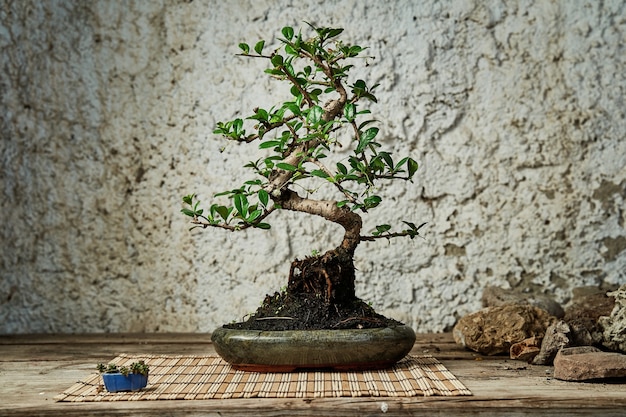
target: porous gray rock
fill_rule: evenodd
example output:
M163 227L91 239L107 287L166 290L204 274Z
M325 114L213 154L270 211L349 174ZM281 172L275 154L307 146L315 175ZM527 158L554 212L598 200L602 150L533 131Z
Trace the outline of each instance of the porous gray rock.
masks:
M487 355L494 355L504 353L509 353L512 345L530 337L543 337L548 326L557 319L542 309L529 305L522 305L514 303L508 303L500 306L486 308L465 316L460 319L453 329L453 336L456 342L474 351Z
M598 379L626 377L626 355L614 352L604 352L595 347L587 346L583 347L573 347L560 350L557 354L554 360L554 377L566 381L584 381Z
M563 319L570 326L571 334L571 346L582 346L601 345L604 339L603 330L599 323L600 317L612 315L611 313L615 305L615 301L614 297L604 291L592 288L578 288L574 293L574 299L566 308Z
M509 290L496 286L488 286L483 290L482 301L483 307L488 307L499 306L508 303L527 304L542 308L552 315L558 318L562 318L564 314L564 310L562 306L551 297L547 295L526 293L515 290Z
M611 313L608 317L601 317L599 320L599 324L602 329L602 344L609 349L626 353L626 284L615 291L608 293L608 295L614 297L615 301L614 307Z
M546 330L541 346L540 352L533 358L532 363L536 365L551 365L558 352L563 348L569 347L571 343L571 330L569 325L562 319L551 324Z

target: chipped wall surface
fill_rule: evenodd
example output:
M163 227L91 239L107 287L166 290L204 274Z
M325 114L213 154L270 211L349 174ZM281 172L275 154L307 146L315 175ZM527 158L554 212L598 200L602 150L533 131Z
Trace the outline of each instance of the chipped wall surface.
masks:
M449 330L460 316L479 308L483 286L496 285L555 295L558 301L567 302L573 287L587 285L609 286L626 282L626 105L626 9L623 1L394 1L353 0L331 1L98 1L88 2L7 0L0 5L1 130L0 333L71 332L207 331L255 310L264 295L285 286L290 260L337 245L341 230L298 213L278 213L270 231L188 231L189 223L180 213L182 195L195 191L206 202L217 192L239 186L244 164L258 153L254 148L225 143L211 132L217 121L248 114L255 105L268 106L286 97L283 90L263 75L264 61L235 58L238 42L262 39L275 46L282 25L307 28L303 21L345 28L346 39L366 47L377 58L354 73L380 85L372 111L379 121L383 140L396 154L409 153L421 164L414 184L397 184L380 191L388 200L364 219L366 231L383 222L428 222L423 239L367 242L356 251L357 293L381 312L400 319L422 332Z

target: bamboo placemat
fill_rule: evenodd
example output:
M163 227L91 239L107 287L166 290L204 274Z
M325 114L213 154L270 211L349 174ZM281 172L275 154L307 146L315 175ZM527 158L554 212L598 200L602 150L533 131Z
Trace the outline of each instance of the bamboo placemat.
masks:
M390 369L367 371L307 371L287 373L268 373L248 372L235 370L218 356L122 355L109 362L126 365L141 359L150 366L148 385L145 389L135 392L109 393L104 389L100 375L95 372L55 397L55 401L76 402L105 401L171 400L249 398L310 398L333 397L368 397L453 396L472 395L468 389L433 356L407 356Z

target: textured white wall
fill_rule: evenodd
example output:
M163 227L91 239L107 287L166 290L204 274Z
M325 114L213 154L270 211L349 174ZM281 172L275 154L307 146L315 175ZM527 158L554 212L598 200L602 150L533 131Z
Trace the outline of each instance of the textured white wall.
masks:
M211 133L216 122L249 112L255 104L270 105L284 97L272 81L261 79L264 61L234 58L238 42L265 39L272 45L282 26L306 27L302 21L345 28L348 39L369 49L376 58L363 76L380 83L379 104L373 107L386 142L397 152L410 153L421 163L416 182L389 188L381 219L365 218L366 228L388 220L428 221L424 240L365 243L357 250L358 294L377 308L425 332L449 329L460 315L478 309L483 286L498 285L554 294L560 302L568 299L572 286L626 283L626 122L624 97L626 93L626 11L623 1L448 1L208 1L3 1L0 6L1 130L0 333L119 331L208 331L254 310L266 292L273 292L285 284L290 260L338 244L338 230L301 215L280 212L269 232L254 230L241 233L190 231L180 212L182 195L195 191L207 202L212 194L239 185L240 165L255 157L253 147L229 145L222 155L218 151L225 143Z

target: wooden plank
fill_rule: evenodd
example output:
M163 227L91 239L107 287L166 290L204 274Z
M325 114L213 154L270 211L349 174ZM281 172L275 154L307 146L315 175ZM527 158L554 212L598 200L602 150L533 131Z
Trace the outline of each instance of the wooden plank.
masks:
M192 343L196 344L203 343L210 343L211 336L207 333L150 333L146 334L126 333L112 334L102 333L86 334L77 335L69 334L30 334L0 335L0 346L4 345L53 344L95 344L104 343L127 344L162 343L171 344L169 345Z
M384 402L387 408L385 415L453 415L469 413L488 416L508 413L516 415L531 415L542 414L575 416L598 415L623 415L626 408L626 380L603 383L576 383L560 381L552 378L552 367L534 366L501 356L486 357L470 352L455 344L450 334L419 335L412 354L433 354L475 394L469 397L364 398L316 399L271 399L188 401L152 401L113 403L55 403L53 397L93 371L96 362L109 360L121 353L138 354L206 354L215 352L206 334L105 335L105 334L79 336L71 335L42 335L0 336L0 415L12 416L35 415L59 416L86 415L144 415L167 414L175 416L217 415L302 416L308 415L323 416L383 415L381 408Z
M170 354L174 351L178 354L212 354L214 350L208 334L97 334L79 335L22 335L0 336L0 348L7 356L1 360L48 359L59 359L65 357L73 350L82 353L86 358L115 357L120 353L139 354L143 353L164 354ZM430 354L438 358L461 359L471 360L482 355L468 351L454 343L449 334L422 334L410 353L420 355Z

